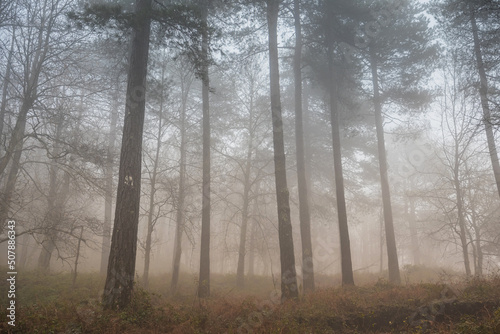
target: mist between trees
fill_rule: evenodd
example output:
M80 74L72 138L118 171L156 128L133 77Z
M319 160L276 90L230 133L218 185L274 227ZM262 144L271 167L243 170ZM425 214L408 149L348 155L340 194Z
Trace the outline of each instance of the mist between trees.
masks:
M0 110L0 212L2 249L6 247L7 220L17 220L18 267L42 271L69 271L99 271L106 279L102 301L105 308L120 309L129 305L135 282L148 289L151 274L168 273L170 294L177 294L182 271L195 276L197 297L211 296L211 273L234 274L234 287L242 290L255 275L270 277L283 302L327 284L355 285L355 272L372 273L399 285L413 267L451 268L468 276L497 272L500 264L500 168L497 151L499 119L498 3L493 1L438 0L427 2L400 0L361 1L293 0L128 1L17 0L0 2L0 68L2 96Z

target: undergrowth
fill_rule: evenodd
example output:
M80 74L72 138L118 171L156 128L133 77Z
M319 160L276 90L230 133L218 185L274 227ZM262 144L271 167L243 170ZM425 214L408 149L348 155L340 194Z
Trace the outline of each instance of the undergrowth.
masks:
M118 311L103 310L100 300L104 280L97 274L80 274L76 285L72 286L70 273L46 274L34 272L19 272L16 284L16 327L11 327L4 321L0 323L0 332L5 333L340 333L492 333L500 333L500 276L467 279L453 282L411 283L395 286L382 279L357 286L321 287L312 293L307 293L298 300L280 303L271 279L267 277L256 277L248 281L248 288L241 290L234 289L235 275L213 275L212 297L200 301L195 295L195 280L193 275L182 274L180 290L174 297L169 294L168 274L151 277L148 291L142 288L139 281L136 285L131 304L125 309ZM7 295L3 293L0 299L2 306L1 317L6 320ZM7 290L6 281L0 283L3 292Z

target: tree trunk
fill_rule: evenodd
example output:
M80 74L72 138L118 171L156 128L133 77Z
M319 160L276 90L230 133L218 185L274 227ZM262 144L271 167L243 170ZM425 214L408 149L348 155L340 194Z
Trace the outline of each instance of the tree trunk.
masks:
M165 81L164 73L162 73L162 92L160 95L160 102L158 126L156 149L153 165L153 169L151 178L149 202L149 207L147 225L147 231L145 249L145 261L143 275L143 285L147 290L149 283L149 273L152 244L152 235L155 223L154 216L155 203L156 183L158 169L159 165L160 155L162 129L164 125L162 122L163 106L163 88Z
M201 238L200 251L200 266L198 295L201 299L210 296L210 216L211 212L210 193L210 171L211 167L210 154L210 143L211 139L210 130L209 97L209 84L208 61L208 25L207 21L208 15L208 4L205 0L202 4L202 22L203 26L202 35L202 96L203 122L203 163L202 216Z
M379 247L379 273L382 274L383 272L384 265L383 261L384 257L384 244L385 240L384 225L383 214L383 210L380 210L379 217L379 228L380 226L379 234L380 238Z
M396 243L393 221L392 209L388 176L387 170L388 172L385 144L381 103L378 79L378 72L377 68L376 57L373 50L370 50L370 63L372 72L373 94L375 113L375 119L377 138L379 162L382 198L384 217L388 260L389 282L396 284L400 284L401 282Z
M470 14L474 44L474 49L477 67L480 79L480 89L479 89L481 104L483 112L483 118L490 156L494 175L498 193L500 197L500 167L491 120L491 114L488 99L488 84L481 49L478 33L478 29L472 4L469 4Z
M51 25L46 26L46 20L42 19L41 25L38 29L36 40L32 40L33 48L26 56L27 58L24 67L25 76L23 82L23 97L22 102L17 119L4 155L0 159L0 176L3 175L9 163L12 159L11 167L3 196L0 201L0 235L3 231L4 223L8 216L12 195L14 191L18 172L20 167L19 165L24 143L25 131L28 113L31 109L37 97L37 88L40 74L49 48Z
M9 146L4 156L0 161L0 174L2 174L6 167L8 162L11 160L11 165L0 203L0 235L3 231L4 225L8 217L12 199L15 188L18 173L19 173L21 159L24 142L24 133L25 131L27 114L32 105L32 99L28 100L24 99L10 141Z
M256 222L252 219L250 226L250 243L249 248L248 269L248 275L251 279L255 274L255 242Z
M142 147L142 142L145 108L146 77L149 49L151 0L138 0L136 4L136 14L140 19L133 29L127 88L127 97L121 151L117 194L115 216L107 275L103 297L103 306L108 309L122 309L130 303L135 272L140 195Z
M185 211L186 177L186 123L187 101L191 83L190 81L185 81L183 76L181 83L182 103L180 114L180 152L179 175L179 186L177 204L175 237L174 244L174 252L172 276L170 291L171 289L171 294L176 294L180 270L180 266L182 251L182 238L184 230L185 214L184 209Z
M253 81L250 88L251 90L250 110L249 123L249 131L250 131L245 168L244 173L243 207L242 208L242 217L240 235L239 252L237 270L236 286L239 288L244 288L244 272L245 266L246 244L247 229L249 212L251 182L250 177L251 170L254 135L253 126L253 96L254 92L253 87Z
M75 259L74 269L72 281L72 286L75 287L76 283L77 273L79 257L80 257L81 242L83 234L84 227L82 225L81 227L80 235L79 237L77 245L77 251Z
M411 246L413 258L413 264L416 265L420 265L420 254L418 236L416 225L415 201L413 197L409 197L409 227L411 238Z
M462 188L460 183L459 164L459 157L458 146L459 144L457 140L455 140L455 158L453 171L454 175L453 182L454 180L454 184L456 199L457 203L456 203L458 219L459 229L459 234L463 253L464 263L465 268L467 277L471 275L471 271L468 250L468 243L466 233L466 224L463 203Z
M112 216L113 190L113 182L114 160L118 115L118 96L115 96L110 117L110 128L107 148L105 168L105 208L103 230L103 235L101 255L100 275L105 275L107 270L110 248L111 238ZM118 94L118 82L115 88Z
M295 96L295 121L296 143L297 169L299 208L299 214L302 249L302 266L303 286L304 292L314 291L314 268L313 263L309 205L305 166L304 137L303 122L302 99L302 76L301 69L302 47L301 18L300 20L300 4L299 0L294 0L295 39L294 70Z
M348 226L345 198L341 148L339 115L337 99L338 99L333 56L333 43L332 28L328 26L327 33L327 41L329 77L330 111L332 134L332 139L334 163L335 183L340 241L342 282L343 285L354 285L350 245L350 240Z
M277 201L278 217L278 227L280 250L281 276L281 297L282 301L294 298L298 298L297 279L296 275L295 262L289 201L289 193L287 185L286 172L286 163L284 147L283 128L280 94L279 69L277 27L280 0L267 0L267 16L269 39L269 53L270 85L271 105L273 129L274 162L275 166L275 180Z
M56 125L54 143L54 148L50 153L52 156L49 171L49 187L47 199L47 211L43 222L44 226L44 239L42 242L42 247L38 261L38 270L45 272L50 272L50 260L55 247L55 241L57 233L55 230L62 222L64 201L66 196L68 195L66 189L58 189L58 173L59 169L57 160L61 152L60 142L64 123L64 116L61 115Z

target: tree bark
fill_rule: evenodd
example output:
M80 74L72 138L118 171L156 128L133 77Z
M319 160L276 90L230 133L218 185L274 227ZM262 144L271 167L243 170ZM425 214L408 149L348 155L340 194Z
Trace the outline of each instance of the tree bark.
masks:
M252 80L250 87L250 106L249 108L250 112L248 125L249 135L249 140L247 148L247 154L244 172L244 180L243 201L241 226L237 270L236 286L239 288L244 288L244 282L245 259L246 251L246 244L250 199L251 181L250 177L252 162L253 145L255 132L254 133L253 118L253 104L254 84Z
M103 297L103 306L108 309L122 309L130 303L135 272L140 195L141 175L142 142L145 108L146 79L149 50L151 0L138 0L136 4L136 14L139 19L133 29L132 36L127 89L127 98L125 112L118 182L115 216L107 275Z
M488 83L483 60L479 38L478 33L478 29L474 12L473 5L469 3L471 26L472 24L472 32L473 36L475 57L480 80L480 89L479 89L481 104L483 112L483 118L490 156L491 161L498 194L500 197L500 166L491 120L491 113L488 100Z
M297 169L299 208L299 214L302 249L302 266L303 286L304 292L313 291L315 287L314 280L314 267L313 263L309 205L308 193L306 177L304 139L302 100L302 75L301 71L302 45L302 38L300 12L300 4L299 0L294 0L295 39L294 70L295 96L295 121L296 143Z
M286 162L284 146L282 114L281 108L279 74L278 44L277 31L278 17L280 0L267 0L267 18L269 38L269 53L270 85L271 105L273 129L274 162L275 166L275 179L278 215L278 227L280 250L281 276L281 301L298 298L297 279L296 275L295 262L289 201L289 194L286 175Z
M202 20L203 24L202 37L202 98L203 120L203 161L202 218L200 254L200 266L198 296L204 298L210 296L210 217L211 213L210 190L210 171L211 167L210 154L211 139L210 130L209 95L208 51L208 25L207 21L208 15L208 2L202 1Z
M343 174L341 145L340 132L339 115L337 99L338 99L337 88L335 80L335 73L333 55L333 44L332 27L327 27L327 43L329 78L330 112L331 122L334 164L335 182L340 242L342 281L342 285L354 285L350 244L346 206Z
M384 217L388 260L389 282L396 284L400 284L401 282L396 243L394 230L392 209L388 176L388 172L384 134L382 113L382 109L378 79L378 72L377 68L376 57L373 50L370 48L370 62L372 74L373 94L375 113L375 119L377 138L381 186Z

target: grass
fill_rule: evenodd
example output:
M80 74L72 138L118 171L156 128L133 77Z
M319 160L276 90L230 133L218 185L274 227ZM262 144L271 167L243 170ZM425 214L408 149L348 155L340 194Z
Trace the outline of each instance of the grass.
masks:
M447 286L444 281L429 283L410 283L396 287L381 279L366 278L366 284L351 287L327 286L323 283L317 291L305 295L298 300L280 304L272 280L267 277L255 277L247 282L248 287L243 290L234 289L235 275L212 275L212 296L204 300L197 299L194 293L196 277L189 274L182 274L179 294L171 297L168 292L169 274L157 275L150 278L150 288L147 292L137 284L131 305L122 311L108 311L102 309L99 298L104 281L98 274L80 274L75 287L71 286L71 275L66 273L44 275L36 272L19 272L16 284L16 327L9 326L4 322L0 323L0 332L5 333L391 333L423 333L427 331L435 333L500 333L500 276L495 276L457 281ZM2 319L6 319L7 297L5 293L0 296ZM0 284L2 291L8 291L5 279ZM320 282L327 282L327 277L320 277Z

